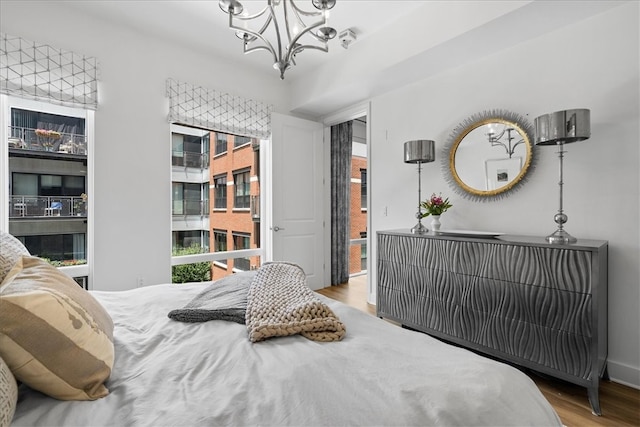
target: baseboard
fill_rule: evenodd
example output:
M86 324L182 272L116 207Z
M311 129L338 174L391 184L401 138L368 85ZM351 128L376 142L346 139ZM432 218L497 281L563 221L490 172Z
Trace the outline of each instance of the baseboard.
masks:
M640 389L640 368L627 365L617 362L609 360L607 363L607 369L610 379L615 382L637 389Z

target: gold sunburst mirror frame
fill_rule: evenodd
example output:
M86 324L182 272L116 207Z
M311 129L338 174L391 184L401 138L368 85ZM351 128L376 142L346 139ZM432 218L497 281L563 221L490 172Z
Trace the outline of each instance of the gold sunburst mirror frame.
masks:
M441 166L447 181L455 192L469 199L480 201L496 200L507 196L512 191L520 188L530 175L535 162L532 125L520 114L504 110L489 110L471 116L458 125L452 132L444 146L441 158Z

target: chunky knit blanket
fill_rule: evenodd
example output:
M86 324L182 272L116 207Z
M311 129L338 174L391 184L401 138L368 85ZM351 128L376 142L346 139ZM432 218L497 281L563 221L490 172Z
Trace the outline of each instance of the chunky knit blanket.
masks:
M248 295L246 315L246 323L250 341L257 342L268 338L298 334L315 341L334 341L341 340L346 332L344 325L326 304L322 303L315 293L308 288L304 271L298 265L282 262L266 263L260 268L251 284Z

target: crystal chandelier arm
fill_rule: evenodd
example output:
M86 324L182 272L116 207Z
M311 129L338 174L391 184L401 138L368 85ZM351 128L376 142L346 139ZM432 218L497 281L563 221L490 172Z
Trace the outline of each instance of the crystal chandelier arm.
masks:
M288 49L285 61L293 61L293 56L299 52L305 49L314 49L319 50L324 52L328 52L328 47L326 41L318 39L324 44L323 46L311 45L301 45L296 42L304 35L314 29L322 25L322 21L310 27L308 27L294 38L290 44L290 48ZM312 32L310 34L317 38Z
M274 25L276 35L277 47L278 45L277 53L272 49L274 56L274 64L279 64L279 58L282 58L282 43L279 25L279 23L276 17L276 12L272 1L269 1L269 6L271 16L270 17ZM285 25L288 31L288 23L286 17L286 1L284 6L285 18ZM262 30L261 34L264 32Z
M290 0L293 12L293 14L302 28L300 32L291 39L290 26L288 20L287 8L285 6L285 22L287 29L287 34L289 38L289 46L286 53L285 62L292 62L295 64L293 57L299 52L305 49L316 49L324 52L328 52L327 40L317 36L312 30L313 30L327 24L326 17L323 12L307 12L298 8L294 1ZM324 45L320 46L308 44L304 45L298 44L298 40L306 34L309 34ZM308 26L303 22L300 16L301 14L307 16L322 16L322 19Z
M243 32L251 33L252 37L249 39L249 43L259 38L259 35L262 35L266 29L267 29L273 18L273 14L271 12L267 18L261 29L256 32L248 29L249 22L260 17L269 11L269 6L267 6L259 12L253 15L241 16L243 15L234 15L238 20L246 22L245 27L239 27L232 25L232 21L230 19L230 28Z
M324 43L326 47L328 39L320 36L315 33L310 31L317 28L322 25L328 25L328 16L327 14L329 9L325 9L317 11L312 11L310 12L300 9L293 0L289 0L295 16L298 22L303 30L300 34L305 34L308 32L314 38L318 41ZM309 26L302 20L301 15L308 17L314 17L318 16L322 19L310 26ZM291 40L290 34L288 39Z
M267 6L261 11L253 15L247 16L245 17L238 15L229 14L229 28L235 30L239 33L243 34L244 54L261 50L265 50L271 53L274 59L274 63L278 61L278 54L270 42L262 35L272 21L276 22L273 18L273 10L269 10L271 6ZM233 21L234 17L239 20L248 22L265 14L268 11L269 15L261 29L258 31L236 25ZM265 45L260 45L249 47L250 43L256 42L259 38ZM278 43L280 43L280 37L278 37Z

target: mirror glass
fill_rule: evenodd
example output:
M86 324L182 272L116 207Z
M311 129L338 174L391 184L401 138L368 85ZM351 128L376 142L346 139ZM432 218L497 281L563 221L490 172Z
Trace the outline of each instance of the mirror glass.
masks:
M526 174L531 164L533 157L533 146L531 140L530 125L516 115L507 113L499 114L494 113L479 117L471 118L457 128L449 144L448 151L449 168L453 182L464 192L475 197L488 197L500 195L516 186Z

